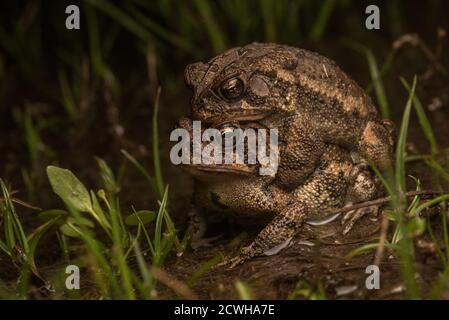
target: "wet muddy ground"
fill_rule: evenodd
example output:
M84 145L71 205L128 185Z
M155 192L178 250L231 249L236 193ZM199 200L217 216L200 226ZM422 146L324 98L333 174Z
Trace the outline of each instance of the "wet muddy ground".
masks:
M350 233L343 236L339 218L326 226L314 227L305 226L299 236L294 239L288 248L273 256L265 256L256 258L232 269L225 267L215 267L201 276L192 288L199 297L207 299L235 299L239 298L234 284L236 280L244 281L251 288L254 298L263 299L287 299L295 292L295 288L310 288L303 292L298 296L306 299L307 293L318 295L320 285L324 288L325 298L362 299L391 299L404 298L404 286L400 276L399 260L395 253L388 249L384 251L380 266L380 290L368 290L365 284L367 277L372 273L367 273L366 268L374 263L377 250L370 250L351 258L346 255L364 244L376 242L380 232L381 214L377 217L369 216L362 218ZM222 235L220 241L216 241L212 248L201 248L196 251L185 252L182 257L174 257L167 262L167 272L181 280L187 279L202 265L207 261L222 255L230 256L237 255L240 245L247 245L256 234L256 229L249 230L234 226L234 232L226 235L218 231L217 235ZM415 268L417 272L416 279L424 292L428 291L438 271L441 271L441 263L436 255L431 239L424 237L417 239ZM442 223L438 213L434 213L429 219L436 230ZM226 225L227 230L231 227Z

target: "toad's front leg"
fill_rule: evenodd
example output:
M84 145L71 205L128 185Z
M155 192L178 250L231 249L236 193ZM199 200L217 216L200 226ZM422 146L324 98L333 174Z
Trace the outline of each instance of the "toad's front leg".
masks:
M277 208L275 217L256 237L250 245L242 249L238 256L223 263L228 264L233 267L253 257L264 254L269 255L275 254L287 246L292 238L300 229L305 219L310 217L319 215L324 213L330 209L340 207L344 204L349 183L352 164L347 154L341 148L334 146L330 146L327 152L323 157L321 165L309 179L301 186L289 194L289 201L285 202L287 204ZM272 192L270 196L276 198L277 192Z
M233 258L224 261L221 265L228 265L232 268L256 256L263 255L273 255L277 253L288 245L293 237L298 231L307 215L307 206L301 202L294 202L286 207L260 232L249 246L242 248L240 254Z

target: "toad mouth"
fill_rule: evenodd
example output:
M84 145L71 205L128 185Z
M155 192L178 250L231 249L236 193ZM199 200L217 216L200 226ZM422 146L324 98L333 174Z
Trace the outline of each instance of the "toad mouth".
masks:
M243 165L230 164L226 164L206 165L202 164L198 165L193 164L189 164L187 165L183 165L183 167L198 171L214 173L233 173L245 175L250 175L255 172L255 168L242 164Z
M256 170L258 165L252 165L244 163L243 164L237 163L203 164L195 164L192 163L188 164L181 164L181 166L190 171L214 173L231 173L243 175L252 175ZM217 129L224 135L225 133L234 129L266 129L266 126L245 117L245 119L240 118L240 120L230 119L216 123L205 128L201 128L201 132L207 129ZM191 118L184 117L178 121L178 127L185 129L188 131L191 137L193 133L192 120Z
M271 114L272 113L253 113L255 114L239 115L234 116L230 115L226 120L222 120L222 117L218 116L211 117L205 120L204 122L210 125L211 128L217 128L221 125L228 123L236 123L241 127L245 124L249 124L258 125L258 127L264 126L259 122ZM256 126L251 128L257 128ZM249 128L249 126L246 127Z
M262 116L254 117L251 116L239 117L232 118L225 120L216 121L216 122L205 121L206 124L208 124L208 127L202 129L202 131L209 129L217 129L221 131L231 128L239 129L264 129L268 130L269 128L265 125L258 121L264 119L266 115ZM193 118L183 117L178 123L177 127L185 129L192 135L192 124Z

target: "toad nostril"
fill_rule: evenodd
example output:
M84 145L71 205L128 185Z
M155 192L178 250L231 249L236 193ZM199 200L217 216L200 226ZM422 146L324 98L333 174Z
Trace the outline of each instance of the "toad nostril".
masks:
M195 100L192 100L191 111L192 116L194 120L198 120L202 119L202 114L204 111L205 107L205 103L203 99L199 99Z
M193 99L192 102L192 111L197 111L201 110L205 108L205 103L204 99Z

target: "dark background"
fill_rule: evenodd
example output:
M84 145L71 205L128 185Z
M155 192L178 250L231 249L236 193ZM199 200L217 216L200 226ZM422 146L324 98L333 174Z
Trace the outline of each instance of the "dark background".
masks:
M187 199L192 185L181 171L171 165L168 158L169 144L168 135L179 117L189 112L189 92L183 82L183 70L188 63L209 59L226 49L256 41L271 41L313 50L333 59L364 88L370 87L370 74L365 56L353 48L356 43L372 50L380 69L391 52L394 41L405 34L416 33L430 50L442 45L441 64L448 65L447 38L438 41L437 33L440 27L447 30L449 6L447 1L237 1L179 1L167 0L153 1L135 0L125 1L91 0L70 2L30 0L26 1L2 1L0 8L0 175L19 191L22 199L46 208L59 204L50 189L45 174L45 166L55 164L71 169L88 185L95 187L97 183L95 156L104 157L115 171L124 160L119 150L125 149L151 168L151 120L155 94L159 85L162 91L159 116L161 156L164 174L175 198L180 194ZM437 129L437 139L446 141L447 99L447 78L429 73L430 61L418 46L404 45L394 56L392 63L385 68L382 78L394 121L398 124L407 94L399 82L399 75L410 81L414 74L423 75L418 84L418 92L426 108L436 96L444 103L429 116ZM154 196L137 173L129 167L123 176L122 198L124 202L145 206L154 205ZM65 7L69 4L79 4L81 12L81 30L65 29ZM370 4L378 4L381 15L381 30L366 30L365 25L365 7ZM180 207L189 200L180 200Z

